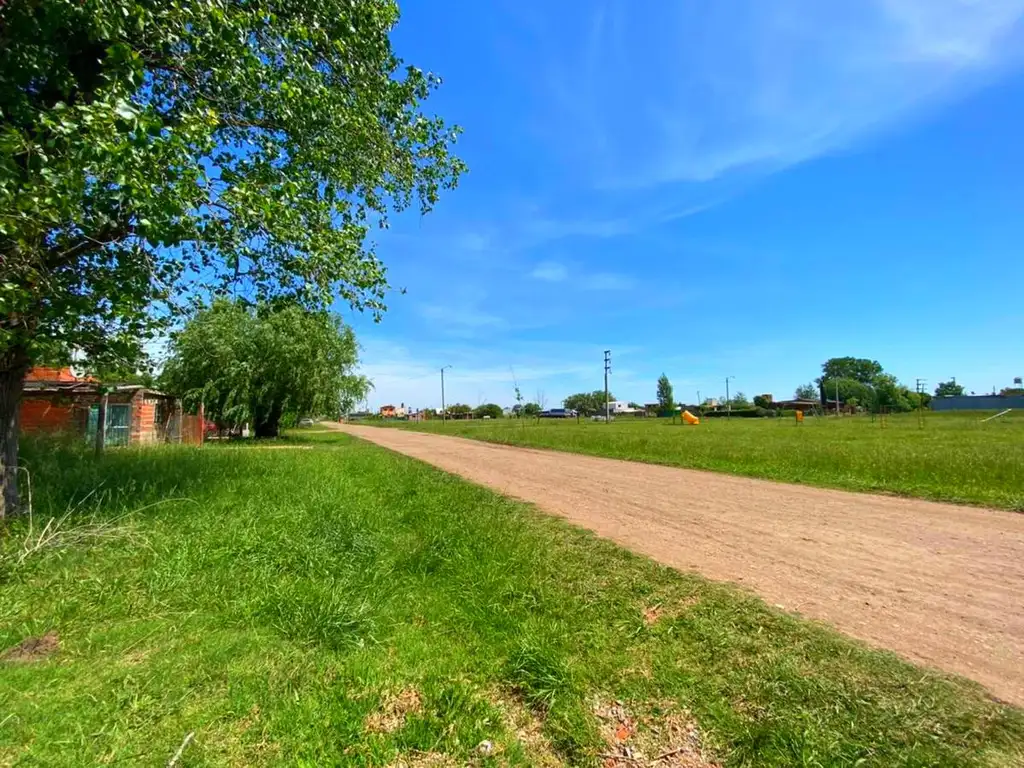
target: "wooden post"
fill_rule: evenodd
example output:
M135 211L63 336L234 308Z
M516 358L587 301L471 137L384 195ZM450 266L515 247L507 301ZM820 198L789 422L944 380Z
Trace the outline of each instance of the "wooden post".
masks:
M107 412L108 404L108 394L105 390L101 396L98 408L97 425L95 448L96 456L101 455L105 448Z

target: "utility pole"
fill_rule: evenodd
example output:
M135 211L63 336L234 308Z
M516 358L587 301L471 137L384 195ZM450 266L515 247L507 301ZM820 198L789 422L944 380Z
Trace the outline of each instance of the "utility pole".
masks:
M609 394L608 377L611 371L611 354L610 350L604 350L604 387L606 424L610 422L610 411Z
M727 410L727 418L731 418L731 399L729 389L729 384L730 380L736 378L733 376L727 376L725 379L726 390Z
M442 411L442 424L446 423L446 410L445 399L444 376L445 369L451 368L451 365L447 365L440 368Z
M918 409L919 427L923 429L925 425L924 395L926 391L927 384L927 380L922 378L916 379L917 391L919 395L918 404Z

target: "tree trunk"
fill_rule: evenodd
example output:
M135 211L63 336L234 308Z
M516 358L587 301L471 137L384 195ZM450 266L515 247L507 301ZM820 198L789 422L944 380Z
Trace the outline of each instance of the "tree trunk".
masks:
M254 421L255 438L275 438L279 436L279 424L282 414L282 407L280 403L275 403L266 411L258 412Z
M28 357L21 348L13 348L0 355L0 520L17 512L19 500L18 489L18 455L20 420L20 414L23 380L28 368Z

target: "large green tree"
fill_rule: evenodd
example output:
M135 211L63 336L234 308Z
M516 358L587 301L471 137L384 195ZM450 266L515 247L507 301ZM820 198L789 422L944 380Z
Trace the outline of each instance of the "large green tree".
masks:
M939 383L935 390L935 396L939 397L962 396L965 394L965 390L963 386L957 383L954 378L954 380Z
M251 423L257 437L276 437L284 414L338 416L367 394L368 381L353 372L358 360L355 334L335 315L291 305L278 310L271 307L250 308L239 302L217 301L211 308L199 312L171 340L170 357L161 375L161 385L194 408L202 401L207 418L223 427Z
M822 374L817 381L837 379L851 379L866 384L871 384L877 376L883 374L883 367L877 361L850 357L828 359L822 366Z
M385 271L366 238L370 227L385 224L387 213L417 202L422 212L431 209L442 189L454 186L464 165L449 153L458 132L423 111L423 103L440 78L403 63L392 51L389 36L399 17L393 0L14 0L0 3L0 486L0 516L16 503L17 419L22 377L34 360L83 353L97 363L131 364L149 336L201 287L259 300L279 297L317 308L340 296L356 307L381 313L387 286Z
M747 409L753 407L752 403L742 391L738 391L732 395L730 400L726 401L733 409Z
M675 409L675 404L673 390L672 386L666 374L662 373L657 382L657 399L659 406L659 411L664 415L673 413Z
M795 395L794 399L799 400L818 400L820 396L818 388L814 383L810 383L798 386L795 391Z
M827 400L834 401L838 393L839 402L850 405L858 405L873 411L877 401L877 391L875 385L880 379L876 379L868 383L864 383L852 378L824 379L822 383Z
M489 417L493 419L500 419L504 414L502 407L500 405L492 403L487 404L483 404L474 409L473 413L475 418L481 419L485 417Z
M846 405L862 407L874 412L881 410L896 412L904 412L930 404L931 396L927 393L914 392L899 382L894 375L879 371L867 383L851 377L823 378L820 382L827 399L834 400L837 394L840 402Z
M603 390L596 390L596 391L585 393L579 393L568 396L563 402L564 408L575 410L584 415L601 414L605 413L605 394ZM612 401L616 398L609 392L608 400Z

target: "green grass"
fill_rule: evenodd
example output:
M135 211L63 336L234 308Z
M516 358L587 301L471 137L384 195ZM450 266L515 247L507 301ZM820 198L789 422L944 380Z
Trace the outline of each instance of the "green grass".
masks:
M987 423L980 422L984 414L927 414L923 430L916 415L889 416L885 430L869 416L846 418L810 418L800 427L791 419L707 419L697 427L686 427L660 419L621 419L608 424L570 420L519 421L515 420L388 423L416 430L451 434L499 443L551 449L828 487L896 494L1024 511L1024 411Z
M717 759L727 765L774 766L1015 765L1024 760L1024 714L997 703L972 683L929 672L767 607L748 594L659 566L532 509L405 458L338 435L305 434L281 450L244 446L110 451L101 461L69 448L26 447L24 458L32 477L36 521L73 510L64 527L81 535L64 547L48 547L17 563L28 524L15 522L0 543L0 650L52 630L60 634L60 651L33 662L0 662L0 765L164 765L188 732L196 732L179 765L384 765L422 753L444 754L463 766L483 739L496 745L482 765L592 764L607 749L594 703L620 700L643 723L665 724L689 711ZM416 703L388 729L374 726L409 698ZM661 618L650 624L643 613L656 606Z

